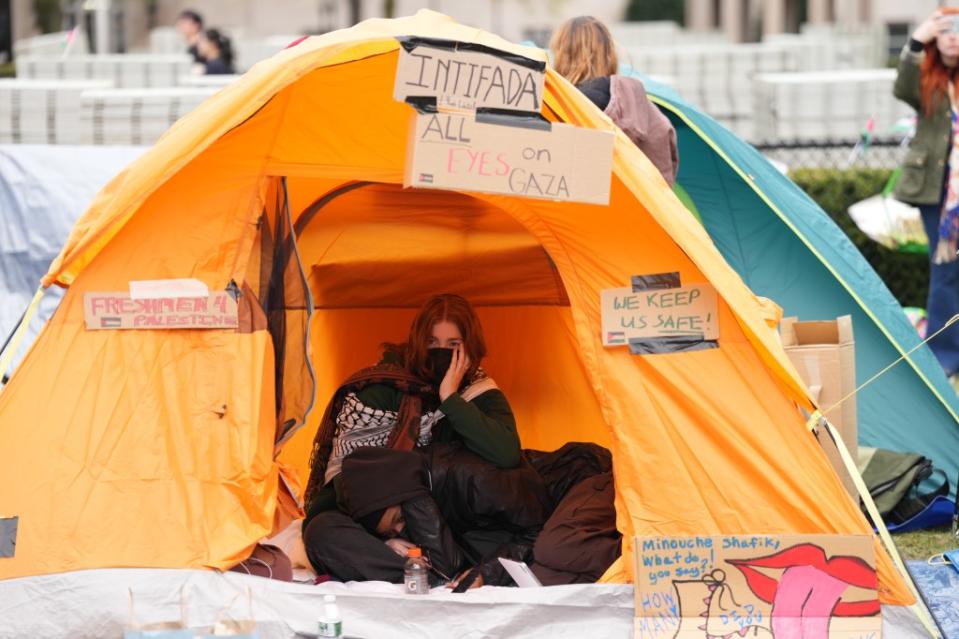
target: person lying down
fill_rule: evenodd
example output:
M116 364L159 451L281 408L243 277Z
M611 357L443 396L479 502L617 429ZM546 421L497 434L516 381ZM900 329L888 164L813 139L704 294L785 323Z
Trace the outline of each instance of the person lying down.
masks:
M497 557L527 562L543 585L595 582L620 554L620 537L615 528L612 479L606 449L590 444L571 444L553 453L524 451L522 464L512 469L499 469L455 443L440 443L410 452L371 447L358 450L344 460L341 480L342 514L339 531L311 555L333 575L346 580L380 580L401 583L407 548L414 546L421 548L432 569L432 585L455 582L469 574L473 585L514 585Z
M406 344L388 346L380 363L355 374L340 387L329 404L314 443L303 536L307 557L316 571L344 581L377 580L402 583L408 547L420 546L431 567L431 585L465 580L475 585L512 585L512 581L497 559L501 557L528 562L543 585L595 582L620 554L621 539L616 529L610 452L598 445L571 443L552 453L521 449L511 409L504 394L479 366L486 349L479 320L468 301L447 293L430 299L416 315Z

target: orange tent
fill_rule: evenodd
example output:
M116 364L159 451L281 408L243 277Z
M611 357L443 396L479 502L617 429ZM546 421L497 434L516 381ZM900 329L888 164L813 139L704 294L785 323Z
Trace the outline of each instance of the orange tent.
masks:
M569 441L597 441L613 450L618 527L628 539L637 534L808 533L869 534L870 527L845 492L796 407L812 407L779 342L770 308L751 293L638 149L616 132L610 203L606 206L461 192L401 188L411 106L391 99L400 36L411 35L479 43L542 61L543 52L514 45L429 11L409 19L367 21L353 28L306 40L260 64L179 122L150 150L106 186L76 226L42 283L69 287L65 299L0 397L0 517L18 517L15 555L0 559L0 578L109 566L226 567L238 562L273 526L283 473L304 475L320 405L347 373L375 361L380 342L401 339L417 306L438 290L459 292L477 304L492 352L486 364L514 406L524 446L549 450ZM600 290L628 285L632 274L678 271L684 283L709 282L719 294L720 330L717 349L641 357L600 345ZM240 327L235 330L85 330L82 298L86 292L125 291L132 280L199 278L212 291L239 290ZM560 76L547 68L543 115L550 120L609 130L609 121ZM911 598L885 552L878 549L883 601L902 604ZM607 578L629 579L630 561L622 561Z

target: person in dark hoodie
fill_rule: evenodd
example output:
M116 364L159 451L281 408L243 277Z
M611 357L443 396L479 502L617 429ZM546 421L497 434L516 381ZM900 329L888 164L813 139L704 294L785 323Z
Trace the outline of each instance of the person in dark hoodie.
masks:
M617 75L618 63L614 41L607 27L599 20L590 16L581 16L565 21L555 32L550 43L554 69L572 83L606 114L643 152L658 169L668 184L674 184L679 161L675 130L667 117L648 100L643 83L634 78Z
M571 443L552 453L524 450L523 463L506 471L486 462L457 442L433 444L413 452L374 447L362 447L344 459L339 482L339 512L328 517L330 534L325 543L306 546L310 562L342 580L402 581L407 548L418 545L433 569L433 583L452 580L458 575L474 585L512 585L512 580L497 560L501 557L526 562L545 585L595 582L620 554L620 535L615 529L610 452L593 444Z
M221 75L234 73L233 55L232 44L229 38L219 30L210 28L204 31L201 35L197 44L205 75Z
M458 295L440 294L427 301L414 318L406 344L387 346L381 363L352 375L335 393L324 414L313 445L310 476L307 485L303 540L315 568L342 578L355 578L326 565L324 548L332 547L348 522L356 523L336 507L342 501L340 487L343 459L364 446L409 450L437 442L459 442L464 449L496 468L507 469L520 465L520 444L512 411L504 394L480 366L486 347L478 317L467 301Z
M403 579L407 548L420 547L432 570L431 583L452 580L465 566L466 559L430 492L429 475L422 456L415 452L381 448L363 447L344 459L341 473L340 510L324 518L325 543L305 545L310 562L342 580L376 580L400 583Z
M322 566L338 579L402 581L407 548L420 546L434 571L433 582L452 581L473 566L474 584L509 585L513 582L496 559L531 560L534 542L550 515L555 501L553 491L564 488L557 484L591 474L599 456L573 446L564 454L541 454L511 469L501 469L477 456L459 442L435 443L412 452L378 447L360 447L343 460L338 489L340 514L324 516L332 528L324 543L307 545L307 554L314 566Z
M198 12L189 9L185 9L178 14L175 21L175 27L177 32L188 47L187 51L193 58L195 63L202 63L203 59L199 51L198 43L202 35L204 24L202 16Z

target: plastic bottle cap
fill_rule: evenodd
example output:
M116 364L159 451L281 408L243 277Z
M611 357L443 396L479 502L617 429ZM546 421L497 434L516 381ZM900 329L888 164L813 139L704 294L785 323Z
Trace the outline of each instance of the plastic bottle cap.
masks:
M419 547L412 547L407 550L407 557L422 557L422 552Z
M324 601L327 603L335 603L336 601L336 597L337 596L328 594L324 596Z

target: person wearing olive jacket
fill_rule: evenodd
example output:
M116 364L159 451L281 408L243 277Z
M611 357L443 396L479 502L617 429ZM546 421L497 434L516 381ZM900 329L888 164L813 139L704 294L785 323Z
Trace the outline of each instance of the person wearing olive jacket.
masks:
M917 27L901 54L894 90L894 96L912 106L918 112L916 133L910 144L895 191L895 198L919 207L929 243L930 265L930 283L927 307L928 319L928 334L932 335L943 327L959 310L959 199L959 118L957 112L955 81L959 62L959 9L942 9L935 12ZM959 325L949 328L930 342L930 347L955 385L959 368Z

